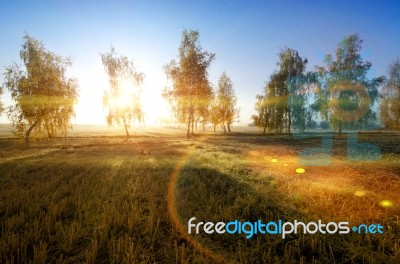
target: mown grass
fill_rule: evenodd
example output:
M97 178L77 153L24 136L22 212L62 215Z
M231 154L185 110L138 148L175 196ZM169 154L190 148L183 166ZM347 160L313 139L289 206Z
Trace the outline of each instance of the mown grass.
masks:
M185 140L175 137L136 137L127 141L116 137L71 139L40 143L27 148L11 144L9 140L0 142L4 146L1 151L0 172L0 222L1 226L0 263L213 263L217 262L264 263L400 263L399 176L399 136L390 136L390 142L380 135L365 135L363 140L378 144L383 152L382 160L375 162L348 162L345 158L343 137L334 138L334 164L328 167L305 167L305 174L296 174L298 150L304 147L318 145L318 140L297 141L286 137L237 134L227 137L212 135ZM368 223L381 223L386 227L383 235L307 235L302 234L292 235L283 240L279 235L257 235L247 240L244 235L186 235L187 222L193 215L200 221L228 221L236 219L247 221L303 220L348 221L352 224ZM393 202L393 207L381 208L378 202L386 198ZM364 196L355 196L356 191L364 191ZM272 157L278 160L272 164Z

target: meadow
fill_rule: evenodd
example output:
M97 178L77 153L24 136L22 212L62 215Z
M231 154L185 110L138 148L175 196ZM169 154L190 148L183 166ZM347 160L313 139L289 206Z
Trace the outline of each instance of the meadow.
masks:
M261 135L256 131L235 132L229 135L207 132L185 139L185 130L166 128L157 131L143 130L134 134L128 139L115 133L88 130L75 132L72 137L30 142L29 146L9 136L4 127L0 141L0 263L400 263L400 134L386 132L360 133L359 141L376 144L382 152L381 160L374 161L349 161L346 157L346 134L333 136L333 162L331 166L301 166L297 155L302 149L321 145L319 138L298 139L284 135ZM278 235L255 235L249 240L244 235L187 234L187 221L194 216L200 221L226 222L236 219L244 221L276 221L280 219L287 221L347 221L352 225L379 223L384 225L384 234L302 234L292 234L283 239ZM295 172L298 167L305 168L304 174Z

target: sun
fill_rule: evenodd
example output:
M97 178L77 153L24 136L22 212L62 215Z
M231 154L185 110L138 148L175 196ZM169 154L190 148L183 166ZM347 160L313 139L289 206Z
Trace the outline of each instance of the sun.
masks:
M171 118L170 108L162 97L162 90L156 85L145 83L139 86L127 80L121 80L118 87L119 88L118 95L112 99L112 105L117 108L124 109L131 107L135 107L136 104L138 104L142 110L144 114L144 121L146 125L153 125L160 124L161 120L168 118Z
M116 105L120 107L124 107L133 106L135 94L137 94L141 91L131 83L126 80L124 80L120 82L119 89L119 93L115 101Z
M120 108L134 107L140 97L141 92L139 87L136 86L132 83L126 80L123 80L119 82L118 89L117 93L113 96L111 105L115 107Z
M162 98L162 91L160 87L156 86L148 85L143 86L143 92L141 97L141 101L143 108L145 116L146 124L149 125L156 125L162 123L162 120L171 119L171 107L167 104L166 100Z

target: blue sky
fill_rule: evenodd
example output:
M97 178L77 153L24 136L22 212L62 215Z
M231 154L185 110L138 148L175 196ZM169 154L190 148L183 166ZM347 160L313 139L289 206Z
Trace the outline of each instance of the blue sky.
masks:
M371 77L385 74L387 66L400 54L400 4L395 1L181 1L0 1L0 15L3 21L0 25L0 73L14 61L20 64L19 55L23 35L25 31L35 38L42 40L47 48L63 56L71 57L74 63L68 74L79 80L80 98L76 110L76 123L105 123L101 97L108 84L107 78L102 67L99 53L108 51L112 44L118 52L134 59L137 68L146 75L143 87L145 108L150 122L160 114L166 115L166 107L160 96L161 90L168 84L162 66L176 58L183 28L199 30L201 43L204 50L216 53L216 59L209 70L210 80L216 86L219 75L225 70L233 81L241 111L240 121L246 125L254 111L255 96L261 92L265 82L276 67L277 58L276 54L285 46L298 50L301 55L309 60L308 70L312 70L314 65L321 65L325 55L334 51L338 42L351 33L358 33L364 41L363 57L372 63ZM9 96L7 92L1 97L5 104L9 104ZM8 123L4 113L0 118L1 123ZM1 74L0 79L1 84L3 79Z

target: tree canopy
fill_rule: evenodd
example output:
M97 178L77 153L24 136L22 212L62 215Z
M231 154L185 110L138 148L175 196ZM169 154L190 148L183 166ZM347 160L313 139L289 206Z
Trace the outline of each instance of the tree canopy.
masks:
M325 67L318 67L317 71L319 75L320 88L317 94L317 98L313 108L320 112L322 118L329 121L330 126L341 133L343 128L365 128L376 120L376 114L372 108L378 97L378 88L383 82L384 78L380 77L369 80L367 74L372 65L369 61L364 61L360 54L362 47L362 41L357 34L352 34L339 43L337 50L336 48L335 56L327 55L325 59Z
M189 137L190 133L194 134L194 126L196 121L200 118L206 118L207 110L210 106L212 98L212 89L208 79L208 69L211 63L215 59L215 54L203 51L199 41L199 31L185 30L182 33L182 40L179 49L179 54L178 61L173 60L164 67L165 72L168 78L172 80L172 86L166 88L163 94L164 98L169 102L176 117L181 122L186 123L187 127L187 137Z
M285 130L290 133L292 125L301 132L315 125L312 119L313 115L319 115L322 120L328 121L331 127L341 133L343 128L350 129L358 129L367 128L375 124L377 117L373 107L378 98L378 87L384 83L384 77L369 79L367 75L372 65L370 62L364 61L360 54L362 47L362 41L357 34L352 34L339 43L334 55L327 55L324 61L325 66L316 68L315 72L304 72L308 61L300 57L297 51L287 48L283 49L279 54L278 69L271 75L262 95L258 95L255 107L258 114L251 117L256 125L263 128L264 134L267 129L273 131L281 132ZM391 99L397 94L396 89L396 66L391 66L391 80L384 89L385 93L382 106L384 120L391 120L390 116L396 116L396 110L392 114L391 110L398 109L396 101Z
M74 104L76 103L78 94L77 81L74 79L66 77L66 69L73 64L70 59L62 57L46 49L41 41L36 40L27 34L23 37L24 41L20 54L24 67L19 66L15 63L10 66L6 67L4 85L11 94L14 104L7 109L7 113L10 120L18 135L24 136L27 142L32 132L37 136L47 135L49 137L53 137L60 134L66 135L71 119L74 115Z
M277 64L278 68L270 77L264 88L264 93L256 97L257 101L255 107L257 114L252 116L255 125L263 128L264 134L267 129L272 131L281 132L285 130L289 133L291 132L291 127L293 110L291 107L290 94L294 94L300 86L303 77L307 62L307 60L302 58L297 51L289 48L284 48L278 55L279 60Z
M236 106L237 99L235 95L232 82L229 76L224 71L219 79L218 84L218 89L216 95L216 108L212 111L216 111L216 118L223 128L225 134L227 126L229 132L231 132L230 126L238 116L239 112Z
M144 115L140 98L142 90L134 88L143 82L144 74L137 71L132 60L125 56L117 54L114 48L112 46L110 51L103 54L100 54L105 71L109 78L109 90L103 92L103 106L108 112L106 119L109 125L124 125L126 136L129 137L129 129L131 121L135 119L143 122Z

